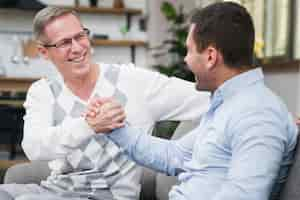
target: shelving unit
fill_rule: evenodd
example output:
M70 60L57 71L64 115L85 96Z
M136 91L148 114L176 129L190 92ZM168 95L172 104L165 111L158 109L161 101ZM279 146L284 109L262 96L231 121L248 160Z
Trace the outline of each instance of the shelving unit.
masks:
M0 105L7 105L21 108L23 106L24 100L0 100Z
M106 14L122 15L127 14L134 15L138 15L142 14L142 10L138 9L124 8L114 8L96 7L92 7L80 6L78 7L66 7L64 8L73 9L77 11L77 12L86 13Z
M79 14L92 14L109 15L113 15L126 16L127 27L131 28L130 27L131 23L131 17L143 14L141 9L122 8L122 9L117 8L89 7L81 6L79 7L63 7L65 8L72 9L76 10ZM93 46L121 47L130 48L131 60L133 62L135 62L135 53L137 47L143 47L147 48L148 45L147 42L139 40L113 40L107 39L109 40L97 39L90 39ZM0 77L0 91L25 92L27 91L30 86L37 79L23 78L16 78ZM16 15L20 15L20 13L26 13L30 16L35 14L38 10L24 10L11 8L9 9L0 9L0 13L4 14L7 13L11 14L12 13ZM22 100L6 99L0 99L0 105L7 104L16 106L20 106L24 103ZM0 34L24 34L29 35L33 32L26 30L6 30L0 29Z
M16 78L4 77L0 77L0 91L7 91L22 92L26 92L32 83L38 79L28 78Z
M126 26L127 26L129 30L131 26L131 16L136 15L140 15L142 14L142 10L138 9L124 8L114 8L96 7L89 7L81 6L77 7L63 7L69 9L73 9L80 13L100 14L104 14L119 15L125 15L126 17Z
M33 82L37 80L38 79L26 78L14 78L4 77L0 77L0 92L6 91L15 92L27 92L28 89ZM0 105L8 105L18 107L22 107L24 100L14 99L0 99Z
M81 6L77 7L63 6L63 8L70 9L72 9L80 13L97 14L117 15L125 15L126 17L126 24L129 29L131 25L131 17L135 15L140 15L142 14L142 10L138 9L124 8L119 8L93 7ZM33 14L37 12L37 10L25 10L14 8L10 8L6 9L0 8L0 12L4 12L2 13L9 12L14 12L18 13L20 12L31 13Z
M142 13L142 9L120 8L96 7L92 7L82 6L76 7L64 6L64 8L77 10L76 11L79 13L93 14L112 15L122 15L126 16L126 25L129 29L131 26L131 17L137 15L141 15ZM129 47L130 49L131 62L135 62L136 47L147 47L148 43L144 41L134 40L108 40L92 39L92 43L94 46L98 46L125 47ZM16 14L20 12L32 13L33 14L38 11L34 10L24 10L12 8L10 9L0 9L0 12L16 12ZM13 33L14 34L18 33L23 34L30 34L30 32L26 31L13 31L1 30L0 28L0 32L5 34L9 34Z
M146 42L137 40L105 40L95 39L91 41L94 46L117 46L130 47L131 55L131 60L134 64L135 63L135 59L136 49L137 46L142 46L146 47L149 45Z
M131 26L131 17L134 15L140 15L142 14L142 10L138 9L124 8L114 8L94 7L88 7L81 6L77 7L63 7L69 9L73 9L80 13L97 14L119 15L125 15L126 17L126 26L127 26L129 30ZM142 46L146 47L147 43L143 41L135 40L108 40L92 39L92 44L96 46L112 46L114 47L119 46L126 47L130 47L131 62L135 63L135 59L136 49L137 46Z
M147 43L143 41L135 40L107 40L97 39L93 39L92 42L93 45L98 46L123 46L125 47L130 46L128 47L133 46L147 46Z

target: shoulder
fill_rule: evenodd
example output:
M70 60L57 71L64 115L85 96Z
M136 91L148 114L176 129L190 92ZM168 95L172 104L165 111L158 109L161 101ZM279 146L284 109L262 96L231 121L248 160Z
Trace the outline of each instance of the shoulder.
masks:
M259 126L262 130L272 130L272 132L277 132L285 133L287 127L293 126L293 121L291 115L288 110L286 106L280 98L267 87L255 87L257 88L252 88L239 94L234 97L231 103L225 106L232 108L232 112L230 115L229 128L238 132L240 135L242 131L254 129L254 126L256 130ZM269 134L268 131L261 131L260 135Z
M287 112L287 110L286 106L283 102L279 96L278 96L271 90L262 83L261 83L244 89L238 92L228 99L224 101L228 108L229 107L234 107L233 111L235 115L243 115L243 113L249 113L268 110L273 112L274 113L283 113Z
M45 90L46 88L46 90L49 89L49 80L45 78L42 78L38 80L32 83L32 84L29 88L28 92L30 93L31 92L41 92Z
M131 83L135 83L134 84L142 82L146 84L155 80L159 79L159 77L162 77L167 78L166 76L162 75L159 73L150 69L147 69L139 67L131 63L129 64L100 64L101 66L101 70L105 79L109 80L111 82L118 82L127 85Z
M54 92L58 90L58 88L62 88L62 86L60 82L59 81L46 78L41 78L33 83L29 88L27 94L27 99L31 97L48 98L53 98Z
M137 75L140 76L144 77L145 76L149 77L158 76L159 74L158 72L154 71L149 68L150 69L143 68L132 63L128 63L130 64L115 64L111 65L111 70L118 71L123 75L127 76L136 77Z

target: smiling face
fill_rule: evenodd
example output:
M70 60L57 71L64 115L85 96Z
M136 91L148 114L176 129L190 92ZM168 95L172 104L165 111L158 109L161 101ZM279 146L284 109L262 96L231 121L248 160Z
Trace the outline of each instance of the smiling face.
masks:
M65 79L70 79L79 78L88 75L91 71L91 67L93 66L91 62L91 45L87 34L84 35L83 27L80 21L75 15L69 13L64 15L63 15L56 18L47 24L44 29L44 34L48 40L46 44L56 44L56 47L47 47L40 45L38 49L45 59L49 60L56 66L58 70ZM69 40L69 45L58 45L63 44Z
M198 49L195 41L193 35L196 27L195 24L191 24L186 42L187 50L187 54L185 58L185 62L186 62L189 68L193 73L195 75L196 85L196 89L199 90L207 91L211 91L215 89L215 72L218 52L217 51L213 46L209 46L206 48L200 51Z

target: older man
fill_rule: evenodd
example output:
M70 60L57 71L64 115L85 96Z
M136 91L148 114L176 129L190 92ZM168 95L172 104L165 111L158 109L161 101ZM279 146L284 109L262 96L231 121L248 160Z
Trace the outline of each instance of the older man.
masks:
M229 2L215 3L197 12L192 16L187 42L188 52L185 60L196 77L198 91L209 91L213 94L209 110L204 114L199 127L178 141L167 141L146 135L129 126L114 131L107 136L122 147L132 159L141 164L171 175L178 175L180 184L173 187L169 194L169 200L257 200L278 199L278 192L287 175L288 168L291 164L297 138L297 127L282 101L265 86L262 69L253 67L254 28L252 20L246 9L235 3ZM87 119L93 119L89 114Z
M140 187L141 168L137 167L135 163L129 160L118 147L104 136L97 133L121 127L125 116L123 111L118 103L109 101L101 115L89 121L83 117L87 106L95 97L114 97L125 109L127 116L127 121L133 126L150 133L155 123L161 120L186 120L198 118L202 113L208 109L209 93L195 91L193 83L174 78L168 78L155 72L146 71L130 65L116 65L101 63L96 63L91 60L91 46L88 36L90 31L85 28L74 11L53 7L49 7L39 11L34 20L34 34L39 45L38 49L41 55L52 62L56 67L63 79L42 79L34 83L29 90L25 104L26 112L24 130L24 137L22 145L26 154L30 160L47 160L52 171L51 175L39 185L2 185L2 199L14 198L19 199L88 199L116 199L129 200L138 199Z

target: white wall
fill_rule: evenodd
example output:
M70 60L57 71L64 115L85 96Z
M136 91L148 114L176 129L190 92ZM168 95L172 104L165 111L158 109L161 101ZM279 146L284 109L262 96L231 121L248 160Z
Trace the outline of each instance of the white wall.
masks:
M290 112L295 116L300 116L300 109L299 105L300 99L300 75L299 70L300 72L300 66L296 67L287 67L284 69L272 69L268 70L267 68L264 70L265 74L265 81L268 86L278 95L279 95L282 99L287 105Z

